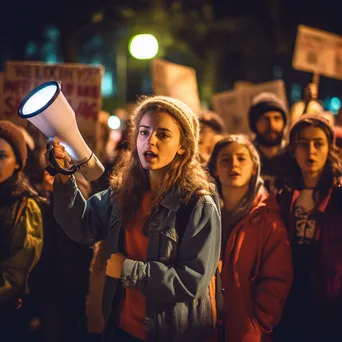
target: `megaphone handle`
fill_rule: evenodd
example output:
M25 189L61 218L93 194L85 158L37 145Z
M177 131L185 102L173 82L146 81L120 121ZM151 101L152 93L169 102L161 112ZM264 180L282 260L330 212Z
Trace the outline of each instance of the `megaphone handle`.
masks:
M49 166L46 169L46 170L49 174L53 176L58 173L60 173L64 175L70 175L74 174L77 170L78 169L76 165L71 166L69 169L62 168L58 163L53 153L52 144L51 142L51 147L49 143L48 145L49 153L49 161L51 162L52 166L53 167Z

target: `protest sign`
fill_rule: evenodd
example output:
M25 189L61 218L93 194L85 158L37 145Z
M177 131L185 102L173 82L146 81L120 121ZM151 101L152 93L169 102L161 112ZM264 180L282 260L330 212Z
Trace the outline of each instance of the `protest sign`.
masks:
M274 81L270 81L257 84L242 86L240 85L239 90L244 98L243 101L248 110L251 105L254 98L259 94L264 92L271 93L275 94L279 99L283 101L286 107L288 106L285 85L283 80L276 80Z
M219 114L222 118L225 123L227 131L231 134L249 134L249 127L246 113L246 109L243 102L243 98L240 91L225 91L214 95L212 101L215 112Z
M342 36L330 33L302 25L301 24L298 28L296 43L293 60L293 66L295 69L314 73L342 80Z
M182 101L186 104L197 114L199 114L201 110L196 73L195 69L163 60L158 58L155 58L152 63L152 70L153 90L154 94L168 96L175 98Z
M77 64L48 64L41 62L8 61L6 64L5 73L2 106L2 118L9 120L24 127L28 127L32 130L27 120L21 119L17 113L19 104L29 91L41 84L48 81L56 81L61 82L61 90L75 112L78 126L82 135L92 149L96 144L96 127L98 115L102 105L101 85L104 68L100 66Z
M238 90L227 91L215 94L213 97L213 106L215 111L221 116L225 123L229 133L234 134L244 134L251 135L248 119L248 113L254 97L263 92L273 93L283 101L287 107L287 101L284 81L280 80L273 81L257 84L253 84L238 82Z

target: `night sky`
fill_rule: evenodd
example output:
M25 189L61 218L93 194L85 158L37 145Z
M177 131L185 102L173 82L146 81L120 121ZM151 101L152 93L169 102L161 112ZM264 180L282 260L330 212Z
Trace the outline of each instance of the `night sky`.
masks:
M60 0L56 1L36 0L29 1L25 0L3 0L1 3L0 20L0 42L6 40L8 45L16 47L24 42L37 36L45 25L51 23L58 23L68 20L72 20L73 14L77 15L77 20L81 20L83 14L90 10L95 10L102 6L108 6L115 7L115 4L120 4L125 3L134 5L137 1L128 0L124 1L116 0ZM254 0L250 1L240 0L211 0L214 6L215 16L218 18L226 18L251 14L260 15L263 9L263 6L266 1L278 1L285 10L284 15L288 16L288 20L295 28L300 23L306 25L315 27L330 31L338 34L342 34L342 1L336 0L328 0L322 1L314 0L310 1L306 0ZM201 0L186 0L185 3L196 6L196 3L204 2ZM3 43L0 48L2 54L4 51Z
M40 35L46 24L62 25L77 20L81 25L85 25L90 19L90 13L94 12L100 7L115 10L115 6L125 4L134 6L137 2L133 0L65 0L52 1L40 0L27 1L21 0L3 0L1 4L0 19L0 71L3 71L6 59L23 59L25 47L28 41L33 40ZM284 30L292 35L294 42L298 24L302 24L336 33L342 35L342 0L311 1L303 0L256 0L252 1L238 0L212 0L215 17L219 19L225 18L228 20L237 16L251 15L262 20L265 3L275 1L280 3L282 10L281 16L285 18L286 26ZM335 92L342 92L342 82L335 80L323 80L322 85L326 84L329 92L332 88ZM301 82L309 82L311 76L307 73L297 74ZM186 6L196 6L206 0L186 0ZM287 56L287 65L291 69L291 56Z

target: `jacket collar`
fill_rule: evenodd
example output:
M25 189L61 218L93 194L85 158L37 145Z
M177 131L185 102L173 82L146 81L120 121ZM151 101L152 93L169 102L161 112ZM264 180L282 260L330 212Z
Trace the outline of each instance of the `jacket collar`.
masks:
M181 196L179 192L180 191L174 190L173 191L169 191L159 204L161 205L168 209L172 211L176 211L179 209L181 201Z
M332 188L330 188L327 194L319 203L316 208L319 212L323 212L325 211L331 197L332 192ZM291 212L293 211L293 207L295 202L298 198L300 194L300 190L294 190L293 193L291 202L290 211Z

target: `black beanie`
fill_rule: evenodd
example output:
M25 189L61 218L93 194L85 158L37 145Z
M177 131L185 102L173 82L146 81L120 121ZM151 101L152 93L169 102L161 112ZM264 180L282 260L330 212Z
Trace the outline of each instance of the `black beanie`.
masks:
M17 162L20 166L19 171L23 170L26 164L27 156L27 149L25 140L24 136L19 127L9 121L4 120L0 120L0 138L4 139L8 144L10 144L15 154Z
M287 116L288 116L286 107L283 101L278 98L275 94L263 92L256 96L253 100L248 114L250 129L256 133L256 123L259 118L265 113L269 111L276 111L280 112L283 118L285 127L287 123Z

